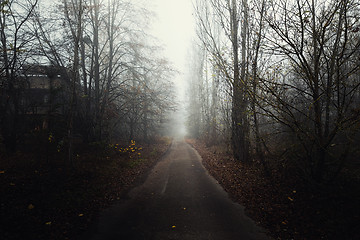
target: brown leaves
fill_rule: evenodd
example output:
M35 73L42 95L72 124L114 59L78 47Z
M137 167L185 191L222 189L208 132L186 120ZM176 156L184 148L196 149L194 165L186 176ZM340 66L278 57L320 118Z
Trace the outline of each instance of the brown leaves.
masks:
M187 138L187 142L194 146L201 156L203 160L204 165L212 176L216 178L225 190L229 193L230 197L246 207L246 211L255 221L260 223L265 228L270 231L272 237L279 239L319 239L327 235L325 230L319 230L320 226L314 223L313 204L313 200L301 190L302 194L299 194L299 188L294 189L294 182L289 179L285 182L279 173L273 173L273 179L270 180L264 177L258 166L244 165L233 160L229 155L218 149L207 148L202 142Z
M56 159L56 155L48 155L52 168L48 168L49 164L39 164L38 159L31 159L28 154L17 155L15 160L7 161L9 165L4 165L0 171L0 187L2 199L2 214L7 217L0 220L3 231L1 236L5 239L77 239L77 235L84 231L100 208L104 208L120 197L126 191L133 186L133 183L152 167L169 145L170 142L159 141L143 148L138 147L134 153L143 159L132 166L122 166L119 161L130 161L126 155L118 157L118 155L103 155L94 150L86 148L84 152L75 153L77 165L70 171L63 166L63 159Z

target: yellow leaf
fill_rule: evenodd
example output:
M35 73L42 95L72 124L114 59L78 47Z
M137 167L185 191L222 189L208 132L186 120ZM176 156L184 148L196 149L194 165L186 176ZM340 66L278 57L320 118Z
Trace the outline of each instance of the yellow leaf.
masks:
M175 226L174 224L172 227L173 229L177 227Z
M33 204L29 204L28 207L29 211L30 210L34 209L34 205Z
M288 224L284 221L282 221L282 224L284 225Z
M294 190L293 193L296 193L296 190Z
M291 201L294 201L294 199L290 197L287 198Z
M80 213L82 214L78 214L79 217L81 217L85 214Z
M48 222L46 222L45 225L51 225L52 222L50 221Z

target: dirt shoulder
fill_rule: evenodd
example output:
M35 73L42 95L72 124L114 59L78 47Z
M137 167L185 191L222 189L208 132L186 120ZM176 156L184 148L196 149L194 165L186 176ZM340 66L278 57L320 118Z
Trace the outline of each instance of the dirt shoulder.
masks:
M96 219L100 210L112 204L126 194L127 191L143 181L148 172L166 151L171 143L171 139L163 139L148 145L140 145L136 143L128 145L114 144L106 147L104 152L98 151L98 146L90 146L87 151L83 151L75 156L73 167L64 167L63 160L54 154L48 155L40 160L38 154L20 153L8 159L2 159L0 167L1 216L0 225L1 239L7 240L14 239L77 239Z
M219 148L213 147L210 148L200 141L192 139L187 139L187 142L193 146L201 155L204 165L209 172L222 186L228 193L233 200L245 206L247 214L261 226L268 230L274 239L360 239L360 235L357 229L357 225L360 221L359 193L354 186L332 186L331 188L320 191L313 190L295 179L288 176L286 178L275 172L274 171L272 179L265 178L259 166L254 165L250 166L244 165L232 159L229 153L219 151Z

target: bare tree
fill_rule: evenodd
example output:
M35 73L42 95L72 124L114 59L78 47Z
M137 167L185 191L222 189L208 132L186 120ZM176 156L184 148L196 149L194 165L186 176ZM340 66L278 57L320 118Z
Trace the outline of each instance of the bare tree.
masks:
M231 139L233 152L236 159L248 163L250 159L249 152L250 143L249 138L248 99L247 61L248 31L248 8L247 1L243 0L240 5L236 0L227 1L217 0L213 0L208 3L199 1L196 9L199 26L199 35L204 44L213 57L217 65L225 75L228 81L231 85L232 107L232 122L231 126L232 130L232 135ZM214 31L214 24L220 26L228 41L228 45L231 49L230 53L225 55L220 43ZM241 40L241 46L239 46L239 37ZM239 50L241 50L241 60L239 54ZM211 19L214 15L216 20ZM240 25L240 19L242 24Z
M356 28L359 24L359 20L354 13L359 11L359 4L355 1L306 1L298 0L291 4L284 1L273 3L273 14L267 16L266 20L273 30L271 34L274 38L267 37L273 51L284 59L287 66L292 71L292 77L282 82L271 80L263 85L273 98L274 104L270 99L266 102L272 106L272 110L267 112L275 119L289 128L297 138L299 151L305 152L306 162L302 164L304 171L309 171L309 175L319 183L336 177L343 167L353 143L352 136L357 132L351 130L359 121L359 114L355 110L354 99L359 87L356 76L360 66L354 61L358 52L360 42L356 39L357 32ZM346 138L351 139L345 143L341 142Z
M0 1L0 28L1 50L0 87L1 91L0 96L0 123L1 133L5 147L8 153L13 153L16 149L17 141L19 136L20 122L20 105L21 95L26 85L24 78L21 77L22 66L29 55L32 45L33 36L27 31L28 24L36 6L38 1L36 0L32 1L28 0L20 3L16 1Z

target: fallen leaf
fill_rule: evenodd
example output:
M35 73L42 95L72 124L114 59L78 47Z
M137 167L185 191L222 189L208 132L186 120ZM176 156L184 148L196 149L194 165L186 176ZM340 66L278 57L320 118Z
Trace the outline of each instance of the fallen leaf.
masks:
M15 186L15 183L10 183L10 186Z
M81 217L85 214L79 213L81 214L78 214L79 217Z
M50 221L48 222L46 222L45 225L51 225L52 222Z
M177 227L175 226L174 224L172 227L173 229Z
M4 174L5 172L3 169L1 172L0 170L0 174Z
M29 204L28 207L29 211L30 210L34 209L34 205L33 204Z

